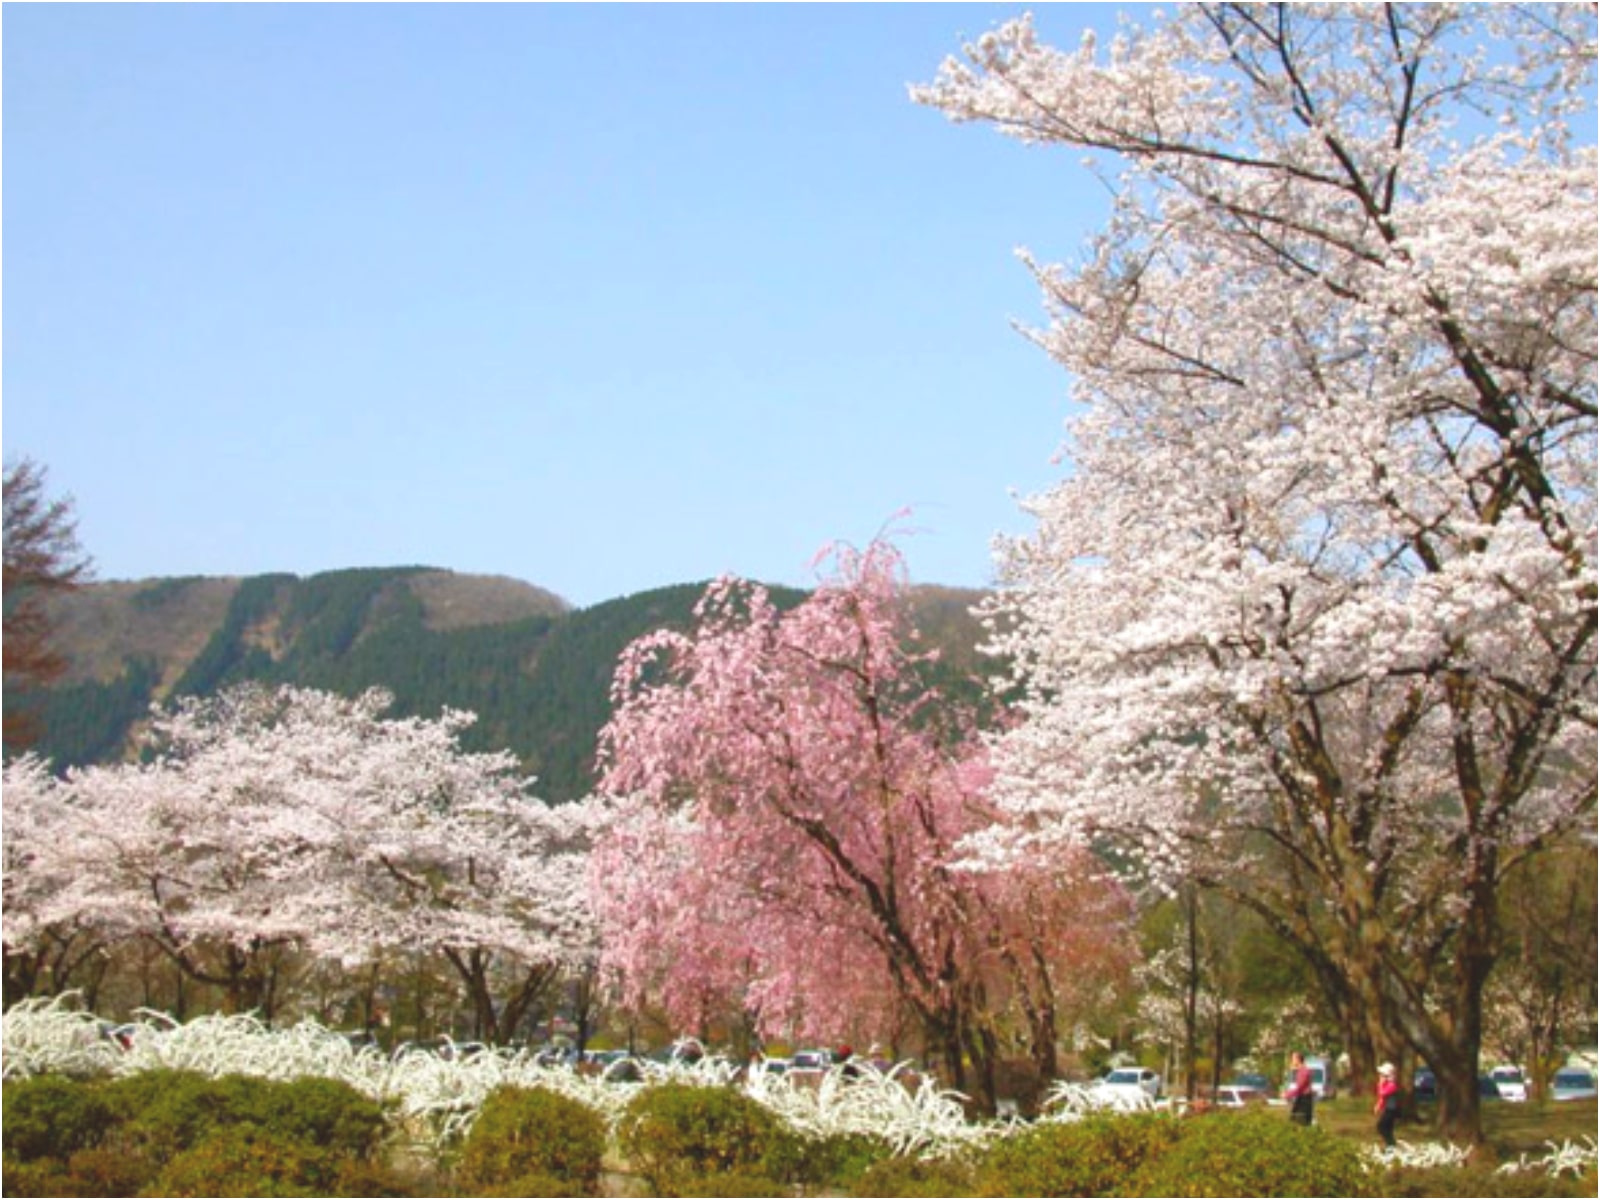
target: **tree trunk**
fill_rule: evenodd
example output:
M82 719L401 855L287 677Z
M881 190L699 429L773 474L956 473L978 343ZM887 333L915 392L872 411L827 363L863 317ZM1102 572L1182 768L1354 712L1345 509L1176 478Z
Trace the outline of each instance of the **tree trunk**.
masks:
M1183 1050L1183 1070L1185 1078L1185 1096L1191 1102L1195 1100L1197 1093L1196 1069L1198 1040L1198 1005L1200 982L1197 906L1197 887L1191 883L1186 889L1185 904L1187 964L1183 1008L1184 1033Z
M477 947L464 953L453 948L447 948L443 953L462 979L474 1017L473 1033L476 1039L492 1044L499 1040L499 1024L487 978L488 955Z
M972 1070L974 1095L973 1100L977 1112L986 1117L993 1116L997 1110L997 1095L995 1069L998 1055L998 1044L994 1032L985 1019L981 1001L971 1006L961 1021L962 1034L961 1039Z
M1059 1074L1058 1033L1054 1003L1036 1007L1030 1022L1030 1046L1031 1056L1037 1072L1040 1090L1045 1089Z
M243 1014L260 1010L266 984L263 965L259 960L259 952L255 950L242 950L230 943L224 951L223 975L220 981L225 993L225 1011L232 1014ZM203 981L208 981L204 975L196 975Z
M12 951L8 949L4 951L3 1006L8 1009L15 1003L32 995L37 984L40 971L40 959L37 953L29 951Z
M1452 1055L1448 1060L1434 1062L1439 1100L1439 1132L1449 1141L1476 1143L1482 1140L1480 1102L1476 1053L1469 1057Z
M933 1008L917 1005L926 1059L940 1069L943 1084L954 1090L965 1094L968 1083L959 1017L947 1007Z
M1223 1061L1225 1050L1225 1020L1222 1006L1219 1001L1215 1006L1216 1013L1213 1029L1211 1087L1213 1098L1222 1084L1223 1070Z

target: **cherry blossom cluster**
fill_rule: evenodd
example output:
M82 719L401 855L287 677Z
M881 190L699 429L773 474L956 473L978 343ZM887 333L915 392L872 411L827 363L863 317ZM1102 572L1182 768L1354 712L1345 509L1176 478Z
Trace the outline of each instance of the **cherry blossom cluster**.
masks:
M1223 888L1269 920L1330 982L1330 1007L1358 1005L1363 1038L1407 1037L1440 1071L1451 1106L1474 1085L1477 1015L1495 954L1495 891L1515 862L1560 838L1593 831L1596 793L1596 159L1592 141L1595 11L1580 6L1320 5L1190 5L1144 29L1061 52L1042 44L1026 17L984 36L912 95L959 121L982 121L1031 143L1089 152L1114 194L1108 224L1078 262L1057 266L1023 255L1042 291L1049 322L1031 337L1070 373L1079 410L1061 452L1072 471L1026 505L1038 529L1004 544L992 642L1022 694L1019 723L996 745L997 795L1027 835L999 825L972 840L974 858L1003 865L1050 846L1113 843L1159 882L1190 876ZM1428 973L1444 954L1461 973L1441 1018Z
M614 718L602 733L603 791L623 799L612 835L596 850L594 900L604 927L605 954L632 1004L654 999L688 1029L721 1014L746 1014L768 1035L888 1042L909 1018L926 1045L950 1049L1013 1004L1045 1019L1102 985L1125 951L1126 900L1075 859L995 876L958 870L960 840L1004 818L987 796L992 776L968 718L918 680L917 634L907 624L901 557L882 538L864 551L837 547L833 573L798 607L782 612L763 588L726 578L711 585L699 605L692 631L654 633L627 648L616 671Z
M391 698L376 690L350 700L310 689L245 687L154 714L145 755L138 761L79 770L57 780L33 757L7 764L5 775L7 952L64 929L91 929L105 941L146 937L195 970L206 954L246 971L249 956L279 945L350 965L388 951L471 951L521 963L577 963L593 953L595 933L584 886L590 842L605 821L604 805L549 806L532 797L509 754L464 754L456 743L471 714L447 711L436 719L383 717Z

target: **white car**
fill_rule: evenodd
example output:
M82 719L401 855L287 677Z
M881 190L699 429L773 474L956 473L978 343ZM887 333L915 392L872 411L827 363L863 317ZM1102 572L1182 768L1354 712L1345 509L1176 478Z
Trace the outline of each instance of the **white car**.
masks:
M1216 1107L1241 1109L1270 1103L1268 1094L1260 1089L1236 1085L1222 1085L1213 1092L1212 1102Z
M1577 1067L1566 1067L1556 1072L1551 1082L1550 1097L1551 1101L1569 1101L1595 1098L1597 1094L1596 1076L1586 1069Z
M1110 1103L1127 1102L1141 1104L1158 1100L1162 1092L1162 1077L1150 1068L1125 1067L1113 1069L1096 1083L1093 1090L1099 1097Z
M1490 1075L1502 1100L1513 1102L1527 1102L1527 1085L1525 1077L1521 1069L1514 1066L1503 1065L1493 1068Z
M826 1072L833 1063L833 1055L831 1051L823 1049L797 1051L791 1058L789 1070L793 1072Z

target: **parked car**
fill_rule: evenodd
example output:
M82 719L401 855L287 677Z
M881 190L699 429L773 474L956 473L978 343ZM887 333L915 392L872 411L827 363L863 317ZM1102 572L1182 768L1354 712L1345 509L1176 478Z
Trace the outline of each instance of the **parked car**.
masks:
M1215 1089L1212 1095L1212 1102L1216 1107L1240 1109L1268 1103L1268 1093L1262 1089L1230 1084L1224 1084Z
M1586 1069L1569 1067L1557 1071L1552 1080L1550 1090L1550 1099L1554 1101L1565 1101L1597 1098L1596 1076Z
M635 1083L643 1081L643 1071L636 1056L623 1048L592 1052L584 1056L591 1069L597 1071L603 1083Z
M575 1047L568 1045L559 1045L545 1044L532 1049L532 1056L535 1063L540 1066L550 1067L575 1066L578 1062L580 1057Z
M790 1060L790 1070L796 1072L812 1071L817 1072L825 1072L831 1067L833 1060L832 1052L826 1049L797 1051Z
M1497 1102L1503 1099L1501 1092L1495 1080L1490 1075L1480 1075L1478 1081L1478 1091L1480 1104L1488 1102Z
M1491 1069L1490 1076L1496 1086L1501 1099L1512 1102L1524 1102L1528 1099L1526 1079L1521 1069L1515 1066L1503 1065Z
M1245 1088L1271 1095L1275 1090L1269 1077L1259 1073L1238 1073L1225 1082L1224 1086L1239 1088Z
M1122 1099L1135 1101L1159 1099L1162 1093L1162 1079L1157 1072L1148 1068L1127 1067L1114 1069L1096 1083L1093 1090L1103 1098L1112 1101Z
M667 1051L666 1062L691 1066L700 1062L707 1056L707 1050L697 1037L681 1037Z

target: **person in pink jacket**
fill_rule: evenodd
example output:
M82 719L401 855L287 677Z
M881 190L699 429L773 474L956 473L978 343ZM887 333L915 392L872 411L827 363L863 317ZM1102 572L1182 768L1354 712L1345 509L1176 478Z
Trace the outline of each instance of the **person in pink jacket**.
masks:
M1284 1094L1290 1105L1290 1117L1292 1122L1308 1126L1312 1124L1315 1098L1315 1092L1310 1069L1306 1064L1301 1052L1295 1051L1290 1054L1290 1071Z
M1378 1116L1377 1131L1387 1148L1395 1147L1394 1128L1400 1114L1400 1097L1394 1064L1386 1062L1379 1065L1374 1113Z

